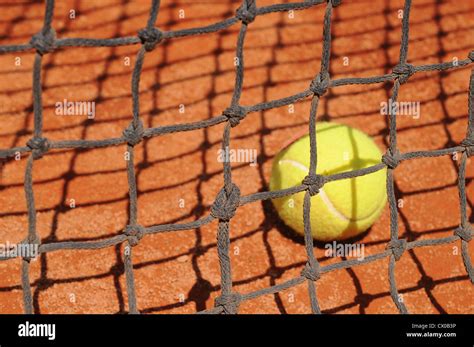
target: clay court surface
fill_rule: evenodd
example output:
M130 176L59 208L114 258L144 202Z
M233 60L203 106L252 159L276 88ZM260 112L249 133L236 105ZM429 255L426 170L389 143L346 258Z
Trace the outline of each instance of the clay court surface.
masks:
M124 155L126 145L90 150L53 150L34 163L34 188L37 211L37 230L43 242L99 240L122 233L128 221L128 185ZM131 75L140 44L114 48L66 48L43 56L43 76L44 136L51 140L119 138L132 119ZM146 54L140 86L140 116L147 128L202 120L219 115L230 103L235 80L234 55L240 22L228 29L218 33L168 40ZM210 128L146 139L134 148L138 187L138 223L144 226L189 222L208 215L209 208L223 184L222 163L217 161L224 123ZM217 220L199 229L145 236L132 251L138 309L142 313L190 313L211 308L220 292L220 273L216 247ZM245 74L241 105L250 105L292 95L305 90L321 66L323 4L295 12L291 19L286 12L259 16L249 27L244 48ZM62 250L43 254L31 264L30 275L35 313L128 313L122 245L95 250ZM303 242L281 223L270 201L261 201L241 206L231 222L231 256L234 291L247 293L298 277L307 260ZM333 11L331 78L381 75L390 71L398 62L401 28L398 10L403 9L403 0L345 1ZM400 88L399 101L420 101L421 117L398 117L398 145L402 152L439 149L454 146L464 139L467 125L468 89L472 65L443 72L418 73ZM399 210L399 237L411 240L450 237L460 221L456 158L448 156L405 161L395 170L396 196L404 201ZM465 271L458 241L448 245L424 247L407 251L396 265L397 286L410 313L474 313L474 288ZM420 65L465 59L474 46L474 3L469 0L450 1L414 0L410 17L409 64ZM295 104L294 114L285 107L250 114L231 132L231 147L257 150L259 164L233 163L233 180L245 195L268 190L272 159L288 139L307 132L310 98ZM389 293L388 257L368 264L324 274L317 282L317 293L323 313L398 313ZM134 35L147 24L149 1L57 1L53 25L59 37L110 38ZM26 52L0 55L0 149L22 146L33 136L32 73L34 50ZM380 114L380 102L388 100L392 83L333 88L321 98L317 118L351 125L368 133L384 152L387 147L387 119ZM27 235L27 212L23 184L27 154L20 160L3 160L0 181L0 242L20 243ZM241 1L169 1L163 1L156 25L164 31L208 25L233 16ZM43 25L44 3L0 0L0 44L26 43ZM267 295L241 303L239 313L311 313L306 283L274 295ZM23 307L20 277L21 258L0 262L0 313L22 313ZM390 238L388 205L380 218L357 242L365 244L365 256L383 251ZM63 100L96 101L96 117L56 115L54 104ZM466 178L469 222L474 222L474 172L472 158L468 161ZM315 245L315 253L322 266L342 259L325 257L323 245ZM258 7L283 1L279 0L257 0ZM69 9L76 9L76 19L69 19ZM470 242L470 256L474 258L474 243ZM21 66L15 66L15 57L21 57ZM185 18L179 18L180 10L184 10Z

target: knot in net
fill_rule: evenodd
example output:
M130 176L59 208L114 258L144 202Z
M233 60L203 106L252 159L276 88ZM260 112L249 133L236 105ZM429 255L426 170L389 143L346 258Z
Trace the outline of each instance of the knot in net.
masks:
M468 58L472 61L474 62L474 50L472 51L470 51L468 55Z
M306 186L311 196L318 194L320 190L323 186L325 182L324 176L315 174L310 174L303 179L302 184Z
M464 139L461 143L461 145L465 147L466 154L469 156L473 156L474 154L474 139L466 138L468 139Z
M386 248L389 250L391 250L396 260L398 261L401 257L407 248L407 241L404 239L399 239L395 240L391 240L388 244Z
M139 143L140 143L143 137L144 131L143 123L140 119L137 123L133 122L123 131L123 135L126 141L130 146L134 146Z
M215 299L215 307L221 307L223 308L223 312L227 314L236 314L238 311L239 306L242 299L241 295L239 293L233 292L235 293L227 294L223 294Z
M146 51L152 51L155 47L155 46L161 42L163 38L163 34L161 30L158 29L153 27L154 28L148 28L142 29L138 32L138 36L144 46Z
M397 150L392 153L392 150L389 149L382 157L382 163L384 163L387 167L391 169L395 169L399 164L401 160L401 155L399 151Z
M248 24L254 21L257 14L256 0L244 0L241 6L237 9L236 16L239 20L241 20L244 24Z
M318 73L312 81L309 88L313 94L320 96L324 95L327 91L329 87L330 80L329 73Z
M318 263L311 265L308 261L305 266L301 272L301 275L307 279L313 281L317 281L321 277L320 266Z
M234 105L224 110L222 114L227 118L230 123L231 127L234 127L238 125L242 119L244 119L247 113L246 109L243 107L238 105Z
M454 234L464 241L468 242L472 240L473 234L473 230L471 226L469 225L465 225L467 226L461 226L454 231Z
M232 183L228 192L225 188L221 189L216 198L211 208L210 212L213 217L223 221L227 221L231 219L235 214L236 210L239 205L240 199L240 189L236 185Z
M36 50L41 56L47 53L53 52L55 48L56 32L51 28L45 33L42 31L36 34L31 38L30 43Z
M129 243L132 247L137 245L139 242L143 237L145 233L145 231L143 227L138 225L127 225L125 229L124 234L128 236L128 239Z
M36 245L40 245L41 241L37 235L36 234L34 235L30 235L20 243L23 245L32 246ZM27 254L24 254L22 258L26 261L29 262L35 257L27 251Z
M46 138L40 137L33 137L27 142L27 146L32 150L32 154L34 159L38 159L42 157L48 151L50 147L50 143L49 142Z
M394 67L392 71L394 74L398 76L398 81L399 79L400 84L406 83L411 76L415 73L415 69L413 65L405 63L406 64L399 64Z

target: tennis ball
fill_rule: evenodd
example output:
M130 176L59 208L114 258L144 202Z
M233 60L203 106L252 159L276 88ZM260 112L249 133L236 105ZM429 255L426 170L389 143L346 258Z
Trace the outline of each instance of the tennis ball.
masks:
M376 172L354 178L328 182L320 189L319 193L311 197L311 211L310 215L312 235L314 239L321 241L342 240L353 237L367 230L378 218L386 203L386 168ZM328 175L365 168L380 163L382 155L374 141L367 135L361 131L341 124L325 122L319 122L316 127L317 145L317 174ZM310 154L310 140L309 135L305 135L284 148L274 159L270 183L270 190L280 190L300 185L309 172ZM284 223L300 234L304 235L303 211L303 204L305 191L293 195L271 200Z

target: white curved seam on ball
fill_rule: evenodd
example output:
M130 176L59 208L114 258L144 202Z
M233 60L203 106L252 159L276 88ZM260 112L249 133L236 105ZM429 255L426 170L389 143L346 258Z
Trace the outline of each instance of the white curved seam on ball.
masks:
M332 203L328 196L327 195L324 190L324 188L319 189L319 194L330 212L337 217L347 222L356 221L358 221L358 219L351 219L342 214ZM285 164L285 163L289 164L306 172L309 172L309 169L304 165L296 161L288 159L283 159L279 161L279 164Z

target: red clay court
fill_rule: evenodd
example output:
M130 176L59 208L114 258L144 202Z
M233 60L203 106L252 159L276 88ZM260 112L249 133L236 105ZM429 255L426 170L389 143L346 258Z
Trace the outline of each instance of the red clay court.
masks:
M91 149L52 148L34 163L32 173L37 233L42 245L68 242L101 244L97 249L63 249L43 253L27 267L33 313L126 313L132 311L127 287L126 228L130 220L130 197L125 142L116 145ZM474 244L453 236L462 218L458 180L461 164L465 159L466 217L470 227L474 221L474 165L463 153L404 160L394 171L394 187L398 205L398 237L408 242L451 238L453 242L407 249L395 265L396 287L409 313L474 313L474 286L463 261L462 241L471 260L474 256ZM452 69L417 72L399 87L398 100L420 102L420 117L397 117L398 147L402 153L458 148L466 135L472 62L468 58L474 47L474 3L469 0L413 0L409 19L408 62L414 66L467 61ZM133 44L114 47L63 47L43 55L41 65L43 136L51 141L118 139L133 120L132 75L142 44L138 38ZM166 39L145 54L139 87L139 115L145 129L191 123L218 118L231 103L237 77L234 61L241 22L237 21L226 29L198 35ZM223 165L216 158L228 122L220 122L208 127L145 138L134 146L133 165L137 189L137 223L144 227L192 222L207 218L224 181ZM222 290L217 235L219 221L214 219L196 228L145 235L132 250L131 261L137 312L144 313L191 313L206 310L223 312L214 302ZM252 106L304 92L321 68L324 18L327 2L299 10L275 12L257 16L248 26L243 47L244 75L240 105ZM308 260L303 237L298 237L280 221L270 200L258 200L239 206L229 225L232 291L244 295L287 283L300 276ZM391 74L399 59L402 27L399 11L405 9L403 0L344 1L332 9L330 80ZM272 159L289 139L308 131L311 96L294 103L294 114L287 105L247 114L229 133L232 148L256 149L258 164L232 163L232 180L240 189L242 197L268 190ZM399 313L389 291L389 256L365 264L325 272L314 283L322 313ZM76 1L56 1L51 25L59 39L135 37L147 25L152 1ZM0 151L25 146L35 133L32 75L36 53L34 49L0 54ZM384 154L389 146L389 118L380 114L380 103L390 98L394 81L332 87L320 98L316 119L350 125L370 134ZM29 234L28 208L23 185L31 150L25 150L19 161L10 156L0 159L0 243L21 243ZM155 26L164 32L207 26L234 17L242 1L222 0L162 0ZM45 2L0 0L0 46L26 44L43 28ZM238 313L312 313L306 279L296 285L240 302ZM24 260L18 258L0 261L0 313L24 313ZM388 204L374 227L352 242L364 244L367 257L384 251L390 239L390 213ZM95 118L56 115L55 103L64 99L95 102ZM314 253L322 268L351 259L325 257L324 245L314 243ZM279 0L257 0L258 9L287 1Z

